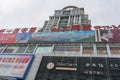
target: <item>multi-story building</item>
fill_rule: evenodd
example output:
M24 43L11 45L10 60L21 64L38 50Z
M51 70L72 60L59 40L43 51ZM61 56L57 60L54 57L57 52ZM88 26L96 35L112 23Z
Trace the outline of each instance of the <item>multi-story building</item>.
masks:
M62 31L64 26L69 26L70 27L69 30L71 30L72 26L75 25L80 25L82 29L83 25L87 24L91 24L91 22L88 18L88 14L85 14L84 9L85 8L80 8L73 6L68 6L66 7L65 7L61 10L55 10L55 14L54 15L49 17L49 20L47 25L46 26L45 31L49 31L52 27L57 27L61 30L59 31Z
M0 29L0 79L5 80L120 80L120 40L119 36L120 32L119 28L118 28L114 26L95 26L95 30L90 29L90 20L88 20L88 14L86 20L88 21L83 25L82 19L82 15L84 15L85 16L83 8L78 8L74 6L69 6L67 7L66 7L61 10L56 10L55 12L55 16L50 17L50 20L45 22L45 24L41 31L40 28L32 27L34 28L26 28L10 30ZM50 29L50 26L53 26L54 23L61 28L57 29L59 30L54 30ZM73 10L75 15L71 20L71 18ZM75 16L80 12L79 19ZM61 22L62 20L66 22L63 26ZM62 28L61 27L67 26L71 29ZM60 20L55 20L53 21L51 20L56 19L56 15ZM70 20L74 21L70 23ZM100 28L105 28L103 29L98 29ZM65 20L62 18L66 18ZM113 27L113 29L109 28ZM80 27L82 26L83 28Z

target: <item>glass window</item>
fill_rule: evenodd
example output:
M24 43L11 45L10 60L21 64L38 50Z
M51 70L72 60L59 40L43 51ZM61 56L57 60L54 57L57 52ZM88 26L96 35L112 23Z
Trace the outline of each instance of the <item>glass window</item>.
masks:
M5 45L0 45L0 54L2 52L5 47Z
M102 43L98 43L96 44L97 48L97 53L100 54L107 54L107 51L106 44Z
M107 52L106 47L97 47L97 53L100 54L107 54Z
M28 45L20 45L16 53L24 53L25 49L26 51L27 46Z
M8 45L8 47L2 52L5 53L16 53L17 49L18 51L19 46L15 45Z
M93 54L93 47L83 47L83 54Z
M38 46L38 47L35 53L46 54L53 52L52 51L52 46Z
M29 45L28 49L27 49L26 53L33 53L34 49L35 49L36 45Z
M64 10L63 15L69 15L70 13L70 11L65 11Z
M71 52L69 51L79 52L80 50L80 46L55 46L53 51L61 51L65 52L65 51L69 52L67 51Z
M93 54L93 43L83 43L83 54Z
M110 47L111 54L120 54L120 47Z

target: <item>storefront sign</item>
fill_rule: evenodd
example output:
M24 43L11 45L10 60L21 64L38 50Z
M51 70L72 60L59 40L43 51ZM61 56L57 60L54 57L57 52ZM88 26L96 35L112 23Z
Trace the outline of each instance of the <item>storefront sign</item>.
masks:
M12 54L1 54L0 57L0 76L6 76L19 78L23 79L25 77L26 73L27 70L28 72L28 69L34 56L32 55L27 55L19 54L21 55L15 54L16 55Z
M36 79L37 80L41 79L40 80L46 79L50 78L48 79L57 79L55 80L62 79L60 80L66 79L68 80L72 78L72 80L76 80L80 79L80 80L84 79L85 80L94 79L98 79L103 80L101 79L109 80L109 79L111 80L115 78L119 78L120 74L120 59L118 58L102 57L70 57L66 56L68 57L58 56L44 56L41 62L40 67L37 74ZM60 76L61 77L56 77L56 76ZM44 75L46 76L43 76Z

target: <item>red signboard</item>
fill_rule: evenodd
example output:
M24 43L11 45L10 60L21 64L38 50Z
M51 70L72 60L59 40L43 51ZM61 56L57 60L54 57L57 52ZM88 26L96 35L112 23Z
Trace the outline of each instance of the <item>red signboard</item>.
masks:
M16 37L15 39L16 35L17 34L0 34L0 43L15 43L16 41Z
M34 57L34 55L29 55L21 54L23 55L19 54L14 55L12 54L13 55L8 54L2 55L1 53L0 58L0 76L5 76L6 78L6 76L18 78L21 80L25 80L24 79L26 76L26 72L27 74L30 65ZM9 80L11 80L10 78Z
M111 26L94 26L95 29L120 29L120 25L117 26L113 25Z

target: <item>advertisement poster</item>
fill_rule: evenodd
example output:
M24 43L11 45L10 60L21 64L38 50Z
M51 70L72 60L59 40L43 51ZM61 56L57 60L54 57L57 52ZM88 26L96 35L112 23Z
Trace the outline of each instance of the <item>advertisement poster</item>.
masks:
M16 37L15 39L16 35L17 34L0 34L0 43L16 43Z
M103 42L120 42L120 29L115 29L111 30L100 30L100 41Z
M40 33L42 32L34 33L32 34L31 37L28 42L71 42L75 41L84 42L95 42L95 35L94 31L90 30L83 30L81 31L74 31L60 32L44 32Z
M17 54L0 54L0 76L6 76L19 78L23 79L25 77L26 73L27 72L30 65L34 56L32 55Z
M5 34L0 34L0 43L27 43L32 33L30 32L28 33L24 33L10 34L11 33Z
M30 32L26 33L17 33L16 36L16 43L27 43L32 33Z

